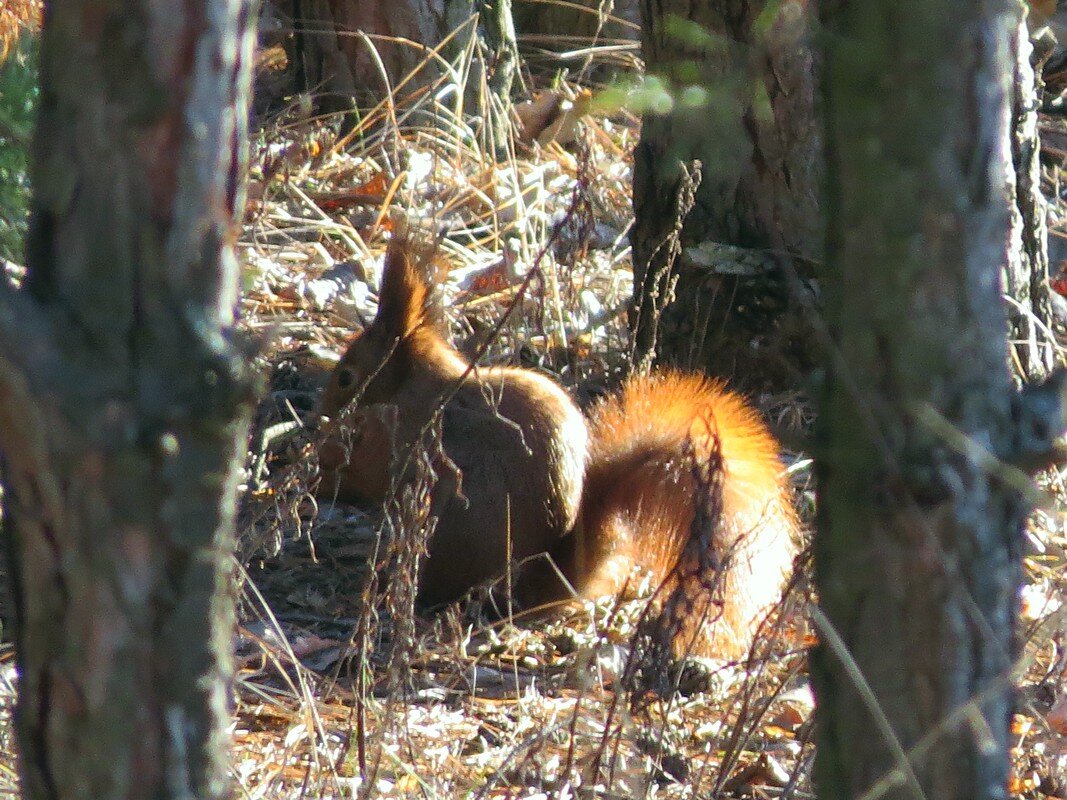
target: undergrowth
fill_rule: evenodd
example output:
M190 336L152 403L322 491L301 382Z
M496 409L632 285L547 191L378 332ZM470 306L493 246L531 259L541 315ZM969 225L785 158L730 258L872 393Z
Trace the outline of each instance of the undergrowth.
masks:
M0 64L0 179L0 258L22 264L23 240L25 235L29 204L29 150L38 91L36 66L37 52L37 36L25 32L18 39L5 61Z
M436 237L448 269L442 288L452 338L465 353L482 353L482 363L512 363L547 372L583 399L597 395L624 367L630 348L624 311L633 285L626 234L631 222L631 152L639 131L637 117L624 107L595 111L585 87L554 80L548 100L562 111L557 136L515 138L502 161L470 118L445 101L465 93L442 85L393 95L362 112L343 136L337 120L315 117L308 98L294 97L253 137L248 202L238 249L244 268L243 328L266 347L259 361L271 385L258 413L247 459L235 570L242 595L233 720L233 773L239 796L250 798L571 798L812 797L813 701L806 670L807 565L801 563L786 599L748 660L667 665L677 691L659 694L623 680L646 587L635 587L634 598L581 606L538 621L512 616L485 592L430 617L411 613L412 577L394 566L412 555L396 545L397 531L424 525L425 485L415 487L382 515L316 500L309 491L315 476L312 423L322 382L348 337L373 317L384 248L399 218L419 221ZM1026 643L1012 796L1036 798L1062 784L1066 750L1048 722L1061 672L1066 540L1058 511L1034 516L1025 619ZM0 256L15 258L25 211L25 150L4 143L25 143L34 99L31 45L0 74L0 96ZM0 668L0 698L8 715L0 730L0 792L16 793L10 723L14 671L9 647ZM771 419L805 428L811 414L796 396L766 396L758 402ZM809 460L796 455L790 465L800 506L810 518ZM1061 501L1066 490L1055 475L1048 488Z

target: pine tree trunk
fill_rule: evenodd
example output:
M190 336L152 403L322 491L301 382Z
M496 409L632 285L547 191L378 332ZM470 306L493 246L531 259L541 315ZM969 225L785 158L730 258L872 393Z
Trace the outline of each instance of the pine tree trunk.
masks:
M805 278L822 251L819 193L821 157L814 99L816 62L809 42L811 15L807 2L770 3L763 0L713 0L707 3L642 0L642 43L648 72L664 79L676 100L668 114L647 112L635 154L633 247L635 275L634 328L638 361L657 355L663 360L706 369L746 386L796 384L797 375L812 364L808 326L793 298L790 272ZM691 210L678 208L684 168L699 160L701 177ZM671 265L669 243L680 213L685 216L680 238L681 258ZM665 273L672 268L679 278L673 301L668 303ZM683 32L677 19L696 24Z
M24 798L210 798L226 796L226 727L234 614L230 576L236 482L250 402L245 360L230 339L239 276L231 250L234 216L241 210L248 73L255 16L249 2L197 0L167 5L131 0L122 4L69 0L49 5L42 40L40 116L34 147L34 200L27 249L28 275L20 291L0 283L0 450L3 456L4 524L13 576L20 689L16 718Z
M1005 198L1014 46L1018 10L1013 2L836 0L826 3L825 100L828 164L828 258L824 297L834 354L820 412L818 450L819 519L815 545L816 580L823 616L813 667L818 699L817 781L821 798L883 797L976 800L1006 798L1020 548L1026 504L993 457L1012 450L1015 395L1007 364L1006 319L999 278L1008 257L1009 208Z

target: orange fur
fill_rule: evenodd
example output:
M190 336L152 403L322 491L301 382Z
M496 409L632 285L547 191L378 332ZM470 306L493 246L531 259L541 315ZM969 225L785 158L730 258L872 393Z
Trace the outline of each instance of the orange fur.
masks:
M596 405L587 424L570 398L553 382L531 371L496 367L474 370L448 342L431 312L427 256L395 243L387 255L377 317L365 332L355 338L332 376L321 403L332 431L319 450L324 476L318 492L352 501L379 502L385 498L397 470L442 402L443 450L462 475L462 497L453 470L440 469L432 500L437 524L420 578L420 598L430 604L456 599L478 583L504 574L509 553L517 560L548 552L567 583L542 559L526 566L516 591L521 600L537 602L565 599L571 585L585 598L617 593L638 566L660 583L678 585L674 567L692 557L693 547L707 544L719 565L716 596L722 608L706 626L699 618L685 619L674 649L733 658L744 654L764 613L775 603L793 558L797 523L780 469L776 441L744 400L707 378L670 372L627 380L619 394ZM721 502L708 531L694 524L697 508L708 493L694 471L694 464L709 464L722 454Z
M701 376L668 372L628 379L618 395L606 398L593 409L590 421L591 445L583 495L581 532L586 545L575 573L576 586L583 595L595 597L618 592L636 565L650 572L655 584L669 583L690 537L702 534L692 529L702 487L694 474L692 462L707 463L718 454L722 461L722 497L713 531L705 532L721 570L713 584L721 611L709 610L707 625L699 614L686 620L676 639L676 650L736 658L744 655L761 620L778 599L795 553L797 522L778 456L778 445L753 408L721 384Z

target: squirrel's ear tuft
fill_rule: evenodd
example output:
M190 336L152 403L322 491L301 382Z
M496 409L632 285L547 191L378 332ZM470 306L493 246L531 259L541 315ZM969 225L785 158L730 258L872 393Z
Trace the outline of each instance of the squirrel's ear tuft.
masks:
M443 312L435 298L438 294L435 289L446 273L436 257L437 249L435 245L417 243L401 234L390 243L385 259L379 297L379 306L375 323L390 334L404 338L423 325L439 328L443 322Z

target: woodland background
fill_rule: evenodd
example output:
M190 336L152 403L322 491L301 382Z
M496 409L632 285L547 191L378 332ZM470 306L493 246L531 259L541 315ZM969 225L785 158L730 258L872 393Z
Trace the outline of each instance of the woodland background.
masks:
M287 797L1003 797L1067 797L1064 480L1055 466L1041 471L1036 494L1023 474L1058 460L1018 431L1056 415L1059 383L1014 401L1016 381L1040 384L1063 359L1058 295L1067 128L1059 114L1055 4L1031 3L1028 29L1014 4L830 2L664 4L576 11L565 4L498 6L445 3L431 16L416 3L267 3L259 16L253 107L242 117L239 69L206 67L204 108L237 107L233 130L248 122L247 197L233 188L244 167L220 114L206 114L209 170L173 171L183 134L148 158L137 126L195 106L187 95L160 107L124 59L151 59L151 5L84 2L57 3L43 55L32 3L4 5L7 58L0 72L0 252L9 279L0 319L0 427L11 596L2 616L29 660L17 671L13 642L3 644L0 792L37 797L204 796ZM406 571L368 569L406 557L391 532L418 524L418 504L398 503L386 517L312 501L313 447L301 428L344 341L372 315L384 246L401 218L427 221L450 267L443 289L454 342L486 363L516 363L550 372L585 402L652 359L702 367L747 391L786 441L799 508L818 533L815 579L806 556L767 634L744 663L661 665L671 688L656 692L627 671L640 600L594 605L546 624L499 618L480 597L429 620L413 615ZM170 27L223 52L250 22L230 5L209 23L191 13ZM235 594L238 605L232 711L222 687L234 628L218 603ZM816 728L809 652L819 633L824 652L813 664L829 716ZM211 310L240 282L236 330ZM236 518L218 476L239 460ZM21 767L16 764L16 674L22 689ZM241 223L228 263L228 213ZM869 329L882 350L860 353ZM983 191L1011 172L1008 191ZM818 522L813 463L821 463ZM37 225L23 247L31 205ZM1033 95L1042 70L1051 88ZM30 197L31 151L39 166ZM822 776L813 784L816 739Z

